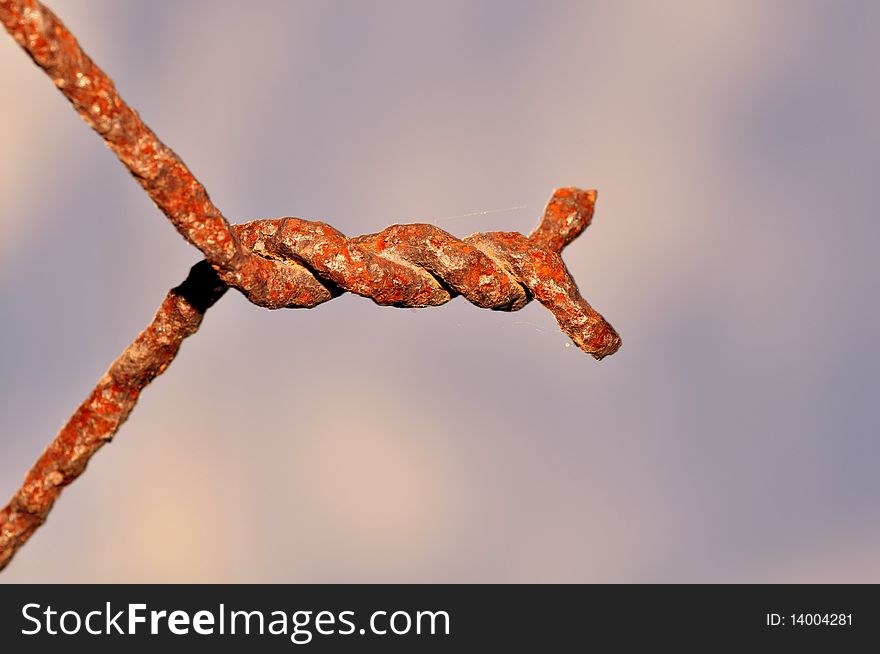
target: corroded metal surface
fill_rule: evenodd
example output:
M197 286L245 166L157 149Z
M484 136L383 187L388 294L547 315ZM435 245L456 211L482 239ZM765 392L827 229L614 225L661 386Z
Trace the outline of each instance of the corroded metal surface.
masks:
M303 282L309 273L319 282L328 282L327 293L340 289L370 298L381 305L420 307L440 305L460 294L478 307L510 311L522 308L533 296L552 312L561 328L582 350L599 359L618 350L621 339L607 321L582 298L559 253L591 223L597 192L570 188L556 189L537 228L527 237L515 232L478 233L461 240L430 224L394 225L378 233L349 239L328 224L293 218L255 221L234 227L245 245L259 254L300 268ZM315 293L308 293L307 301L316 302Z
M9 33L47 74L84 120L96 131L185 239L197 247L217 271L223 281L244 293L253 304L270 308L283 307L291 301L288 292L299 293L290 287L288 273L275 263L253 255L243 247L227 221L211 200L206 190L176 154L160 140L120 96L113 81L84 52L75 38L51 10L35 0L0 0L0 18Z
M89 459L106 443L110 441L135 405L143 388L164 371L175 357L182 341L198 329L205 311L221 297L227 288L204 261L193 267L185 282L169 292L149 325L110 367L27 474L23 484L0 513L0 571L6 565L17 550L43 522L63 489L83 472Z
M231 286L239 290L253 303L267 308L314 307L346 291L371 298L380 305L422 307L443 304L458 294L479 307L508 311L519 310L534 297L552 312L562 330L583 350L599 360L620 348L619 335L581 296L561 257L561 251L591 223L597 193L569 187L555 191L537 228L528 237L514 232L478 233L461 240L430 224L394 225L378 233L349 239L327 224L291 218L260 220L232 227L213 204L206 191L175 153L162 143L119 96L112 81L89 58L59 19L36 0L0 0L0 21L37 64L45 70L83 118L93 127L182 235L202 252L206 260L194 266L185 282L169 292L151 323L114 363L34 465L8 505L0 511L0 571L46 518L64 486L76 479L99 448L114 436L133 408L142 390L172 362L183 340L198 329L205 311Z

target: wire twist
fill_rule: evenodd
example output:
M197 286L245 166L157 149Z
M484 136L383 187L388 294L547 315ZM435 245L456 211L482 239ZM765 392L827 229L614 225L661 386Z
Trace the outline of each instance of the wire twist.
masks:
M325 223L292 218L261 220L233 226L244 247L289 269L290 295L274 299L285 307L313 307L346 291L372 299L376 304L403 307L440 306L459 294L478 307L507 311L520 310L534 297L552 312L562 330L583 350L599 360L620 348L621 339L608 322L585 301L561 258L561 251L591 223L597 192L564 187L555 191L537 228L527 237L515 232L477 233L460 240L436 226L425 224L392 225L379 233L350 238Z

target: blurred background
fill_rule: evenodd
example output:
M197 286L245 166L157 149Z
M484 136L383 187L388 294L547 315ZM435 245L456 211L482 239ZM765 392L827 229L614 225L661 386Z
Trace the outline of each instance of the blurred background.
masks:
M880 2L728 2L129 2L56 0L51 6L156 133L184 159L231 221L290 215L327 221L349 235L374 232L393 222L432 222L459 236L492 229L530 231L554 188L571 184L600 190L594 224L564 255L585 296L622 333L623 349L600 364L571 346L546 310L534 303L514 315L480 310L459 299L434 310L389 309L349 295L311 310L264 311L232 291L212 310L166 374L149 388L113 443L99 453L0 579L19 582L880 582L880 508L877 309L877 172L880 167ZM2 502L109 364L149 321L165 293L199 259L26 54L5 33L0 40L0 424L0 494Z

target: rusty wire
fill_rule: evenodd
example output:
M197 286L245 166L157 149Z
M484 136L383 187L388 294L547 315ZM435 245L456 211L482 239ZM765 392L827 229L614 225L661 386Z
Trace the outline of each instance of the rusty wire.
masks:
M552 312L562 330L583 350L599 360L620 348L619 335L581 296L561 257L561 251L591 223L597 193L573 188L556 189L537 228L528 237L514 232L477 233L461 240L430 224L393 225L378 233L348 239L328 224L285 217L230 226L184 163L143 122L119 96L111 79L89 59L71 33L51 11L35 0L0 0L0 18L9 33L50 77L83 118L98 133L182 235L202 252L206 259L192 268L186 280L168 293L152 321L112 365L26 475L24 483L0 512L0 571L43 522L65 486L75 480L98 449L111 440L133 408L142 390L172 362L183 340L197 331L205 312L230 286L242 292L252 303L268 308L313 307L346 291L371 298L379 305L422 307L443 304L458 294L479 307L508 311L519 310L534 297Z

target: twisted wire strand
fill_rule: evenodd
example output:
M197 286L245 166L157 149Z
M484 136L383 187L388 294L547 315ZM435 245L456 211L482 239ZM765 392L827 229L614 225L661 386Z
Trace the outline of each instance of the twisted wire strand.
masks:
M439 306L459 294L478 307L507 311L519 310L534 297L552 312L562 330L569 335L578 347L599 360L620 348L620 337L608 322L584 300L561 258L561 251L591 223L597 192L565 187L554 192L538 227L527 237L515 232L478 233L461 240L430 224L393 225L378 233L349 238L325 223L293 218L261 220L233 226L244 246L267 258L287 264L303 290L288 306L312 306L344 291L367 297L381 305L416 307Z

